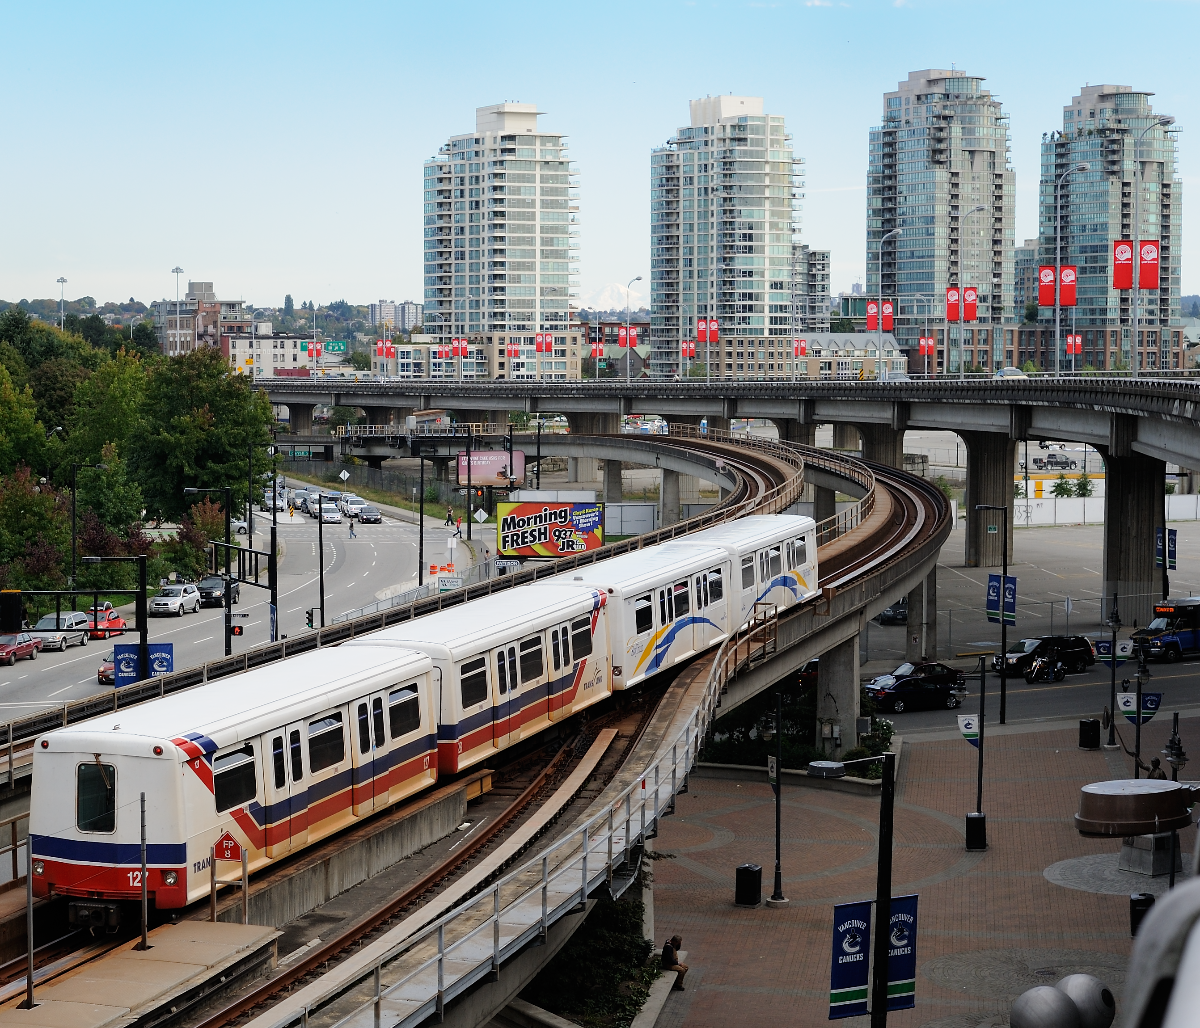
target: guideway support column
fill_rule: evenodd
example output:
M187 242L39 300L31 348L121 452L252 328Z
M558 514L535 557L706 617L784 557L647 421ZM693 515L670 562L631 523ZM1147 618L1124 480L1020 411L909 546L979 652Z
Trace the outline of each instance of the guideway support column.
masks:
M906 660L913 662L936 659L937 651L936 567L926 579L908 593L908 620L906 632Z
M836 494L834 490L822 487L814 487L814 519L818 524L826 519L831 518L836 514Z
M834 422L833 427L832 448L839 450L858 450L860 446L858 428L851 424Z
M818 667L817 737L819 746L833 760L857 744L856 721L860 711L859 660L859 639L858 634L821 655ZM831 722L837 727L836 735L841 739L824 737L823 725Z
M288 403L290 434L311 434L313 429L313 418L314 404Z
M1157 459L1133 453L1121 457L1105 456L1105 506L1103 582L1106 612L1115 591L1118 597L1119 611L1123 624L1145 626L1152 618L1153 606L1156 600L1167 595L1166 572L1155 565L1155 529L1165 526L1165 463Z
M971 567L1001 567L1004 552L1002 542L1002 514L998 511L976 511L976 505L1008 505L1008 544L1011 552L1013 526L1014 488L1013 477L1016 441L998 433L976 432L960 432L968 451L967 481L965 499L965 565Z
M619 503L622 499L622 488L621 460L604 460L603 490L605 503Z
M661 472L660 503L660 526L665 527L675 524L680 520L681 505L680 500L680 477L678 472L663 468Z
M866 423L857 426L862 442L862 459L903 470L904 442L904 431L895 429L886 424Z

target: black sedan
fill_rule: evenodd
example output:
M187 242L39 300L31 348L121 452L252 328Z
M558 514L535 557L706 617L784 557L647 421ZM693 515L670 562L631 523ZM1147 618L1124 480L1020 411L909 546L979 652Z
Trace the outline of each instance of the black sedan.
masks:
M899 713L909 710L942 708L951 709L959 707L966 693L964 673L937 662L914 664L906 662L898 667L890 674L879 676L865 686L867 695L881 707Z
M878 614L876 620L879 625L908 625L908 598L905 596L889 606Z
M378 509L372 506L364 506L360 511L358 517L360 524L382 524L382 514Z
M225 579L220 576L212 575L204 578L198 585L202 606L224 606ZM232 581L231 586L232 603L237 604L240 600L240 584Z

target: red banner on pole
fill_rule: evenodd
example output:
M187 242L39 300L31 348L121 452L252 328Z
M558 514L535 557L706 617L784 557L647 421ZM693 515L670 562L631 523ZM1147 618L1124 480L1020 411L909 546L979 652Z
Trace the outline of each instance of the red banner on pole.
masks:
M973 322L977 320L977 289L974 287L964 287L962 291L963 305L962 320L965 322Z
M1133 245L1131 241L1125 240L1114 240L1113 245L1113 288L1120 290L1132 289L1133 281Z
M795 357L806 356L806 340L802 339L795 339L793 347Z
M882 303L882 331L889 332L893 330L894 320L894 305L892 300L884 300Z
M711 343L715 343L719 341L718 328L718 320L714 318L709 320L708 325L708 341Z
M382 340L377 341L376 352L376 357L384 357L384 344Z
M692 340L689 344L689 358L696 358L696 341Z
M950 322L957 322L959 319L959 305L960 295L957 287L949 287L946 291L946 320Z
M1142 240L1139 245L1139 289L1155 290L1159 289L1159 244L1157 240Z
M1060 277L1059 281L1060 293L1060 305L1071 307L1076 306L1077 267L1068 265L1060 266Z
M630 326L628 334L628 343L629 347L636 347L638 343L638 330L636 326Z
M628 345L627 336L627 331L626 327L622 326L618 328L618 343L619 347L624 348Z
M1038 281L1038 304L1042 307L1053 307L1055 300L1055 266L1040 266Z
M697 318L696 325L696 334L699 342L707 342L708 336L708 320L705 318Z
M877 300L868 300L866 306L866 330L869 332L877 331L878 327L878 319L879 305Z
M382 351L381 356L384 356L388 359L393 359L396 355L396 349L394 345L389 343L382 347Z

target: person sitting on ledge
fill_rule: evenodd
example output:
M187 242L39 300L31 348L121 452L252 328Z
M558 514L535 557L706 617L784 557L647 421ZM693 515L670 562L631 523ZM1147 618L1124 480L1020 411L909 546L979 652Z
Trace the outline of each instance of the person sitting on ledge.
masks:
M680 963L679 952L682 945L682 938L676 934L665 944L662 951L661 964L663 971L675 971L678 975L672 988L683 992L684 986L684 980L688 969L687 965Z

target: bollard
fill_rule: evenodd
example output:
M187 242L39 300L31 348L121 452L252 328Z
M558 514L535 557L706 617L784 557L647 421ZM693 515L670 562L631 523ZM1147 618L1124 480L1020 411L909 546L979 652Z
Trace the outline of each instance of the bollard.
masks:
M1140 893L1133 893L1130 897L1130 931L1131 937L1136 937L1142 921L1154 904L1155 898L1154 894Z

